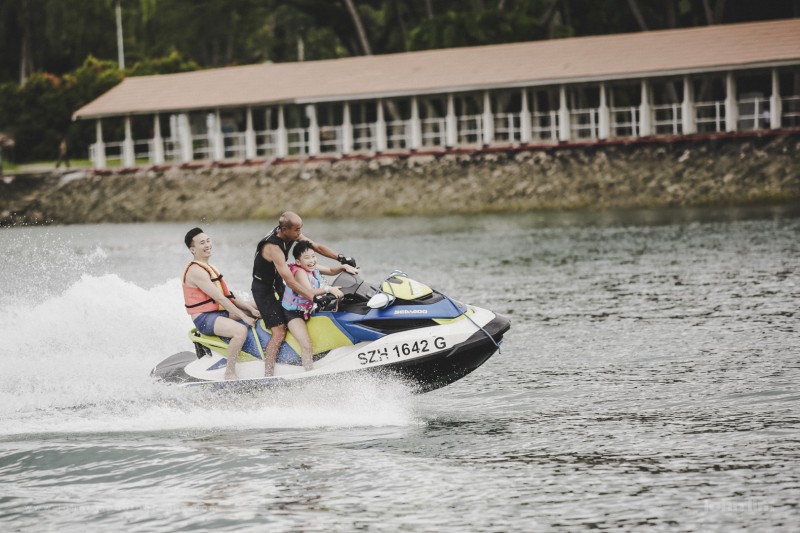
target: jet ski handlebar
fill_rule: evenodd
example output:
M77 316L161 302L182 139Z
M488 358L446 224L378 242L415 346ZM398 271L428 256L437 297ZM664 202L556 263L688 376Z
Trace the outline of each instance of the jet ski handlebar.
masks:
M320 310L324 310L328 308L337 298L330 294L323 294L321 295L314 296L313 301L318 307Z
M351 257L347 257L340 253L337 257L338 261L342 264L351 266L354 268L358 268L356 262L355 258Z

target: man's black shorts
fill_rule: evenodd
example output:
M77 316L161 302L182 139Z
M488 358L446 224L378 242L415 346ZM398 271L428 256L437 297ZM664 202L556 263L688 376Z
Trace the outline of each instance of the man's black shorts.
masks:
M281 303L272 287L268 287L262 284L253 283L251 287L253 298L260 313L266 327L271 328L280 325L286 325L286 320Z

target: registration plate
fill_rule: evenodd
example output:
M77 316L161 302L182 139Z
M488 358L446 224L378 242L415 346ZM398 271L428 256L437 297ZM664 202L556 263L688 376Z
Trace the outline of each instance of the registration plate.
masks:
M395 360L414 355L419 355L436 352L447 348L447 343L445 337L438 337L431 339L424 339L416 341L405 342L364 351L358 353L357 356L361 365L372 364Z

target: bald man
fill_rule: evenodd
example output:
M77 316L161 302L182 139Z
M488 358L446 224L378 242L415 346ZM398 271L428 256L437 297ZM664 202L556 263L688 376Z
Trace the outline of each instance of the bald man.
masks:
M311 300L328 292L331 288L313 288L305 287L295 280L287 263L288 256L293 243L301 241L309 241L314 251L319 254L339 261L347 272L353 274L357 273L355 260L337 253L328 247L315 242L302 234L303 221L300 216L288 210L280 216L277 227L258 243L254 260L252 285L251 289L253 297L266 327L271 329L271 337L264 351L265 376L273 376L274 367L281 344L285 338L287 320L284 314L281 302L285 284L292 288L295 292Z

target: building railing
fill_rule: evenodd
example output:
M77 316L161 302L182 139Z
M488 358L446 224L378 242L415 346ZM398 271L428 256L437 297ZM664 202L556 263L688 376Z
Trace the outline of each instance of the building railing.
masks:
M695 104L695 108L697 131L701 133L717 133L725 131L725 101L715 101L713 102L700 102Z
M163 139L164 158L165 162L177 162L181 161L181 149L179 141L171 138Z
M104 142L104 157L99 158L96 143L89 146L89 155L96 166L124 166L156 161L157 157L167 163L179 163L188 160L246 160L251 150L257 158L274 158L280 156L282 143L284 154L291 156L309 156L313 146L312 129L298 127L281 130L250 131L254 144L248 147L248 132L228 131L215 134L208 132L192 135L186 148L181 145L183 137L169 136L160 140L161 146L154 139ZM356 153L372 153L379 150L378 141L382 138L387 150L408 150L417 146L427 150L448 147L448 117L430 117L417 120L407 119L384 122L382 132L378 122L353 124L350 146L345 147L345 125L322 125L318 127L317 147L320 154L343 154L347 148ZM492 135L485 128L486 114L475 114L455 117L455 145L467 147L483 146L490 139L490 144L503 145L522 143L523 139L532 143L554 143L562 140L561 113L555 109L530 113L528 121L520 112L498 112L491 115ZM726 101L707 101L694 103L694 127L698 133L720 133L731 129L730 119L735 121L733 128L738 131L768 130L776 123L783 128L800 128L800 95L780 97L780 118L773 120L773 98L761 96L737 99L734 118L726 117ZM636 138L644 134L661 135L680 135L691 121L684 121L682 103L649 105L649 130L644 130L641 113L644 106L608 107L608 138ZM598 140L602 134L600 108L569 110L569 140ZM529 122L530 132L522 131Z
M771 111L769 98L757 97L738 100L738 131L750 131L762 129L769 129L771 120Z
M361 151L366 152L374 149L376 134L376 125L371 123L367 123L365 124L357 124L353 125L353 149L358 152Z
M256 157L273 157L277 156L278 150L277 133L273 131L260 131L255 133Z
M640 111L638 107L634 106L628 107L614 107L610 108L610 127L611 137L640 137Z
M322 126L320 129L320 151L324 153L337 153L341 154L343 151L343 126Z
M223 159L247 159L246 150L246 134L243 132L226 132L222 134L223 142Z
M104 144L105 158L104 156L105 161L108 166L121 166L123 157L122 155L123 149L122 150L123 142L106 142ZM90 160L97 161L97 145L93 143L90 147Z
M651 107L653 131L657 135L680 135L682 126L682 111L681 104L675 103L671 104L664 104L654 105Z
M555 142L558 141L558 136L559 120L557 111L553 110L548 112L540 112L532 113L532 138L534 142L539 141Z
M408 149L410 146L410 121L404 120L399 120L395 121L386 122L387 134L387 147L390 149Z
M482 115L466 115L457 117L457 143L460 145L483 145L483 119Z
M494 115L494 138L496 142L516 143L520 141L522 137L522 113L498 113Z
M577 109L570 112L570 125L572 137L576 139L595 139L599 138L598 126L599 120L598 109Z
M151 139L136 140L131 143L130 165L152 161L154 157L154 141ZM126 145L126 141L104 142L105 152L105 159L107 166L130 166L126 161L126 154L125 156ZM89 152L90 160L96 161L96 144L91 144Z
M210 136L206 134L196 135L191 137L191 143L193 159L212 159L212 150Z
M288 155L298 155L302 156L308 154L307 131L305 128L293 128L286 130Z
M800 127L800 96L793 96L789 97L785 97L781 99L782 105L782 118L783 126L786 127L795 128Z
M438 117L436 118L427 118L421 120L421 143L424 148L441 147L446 146L446 119Z

